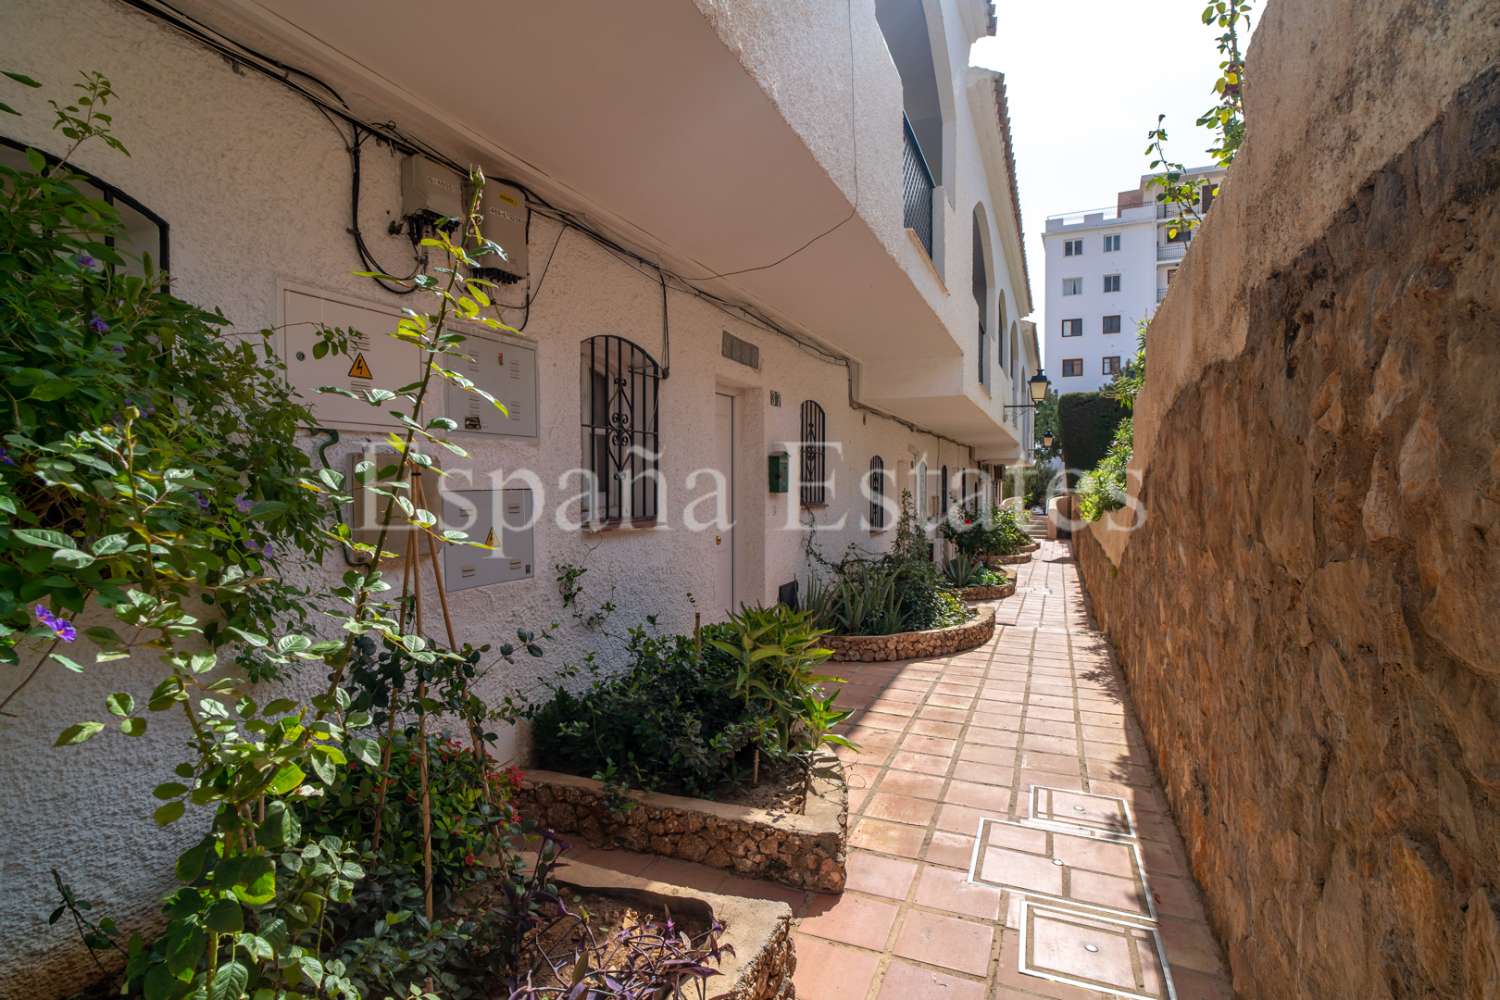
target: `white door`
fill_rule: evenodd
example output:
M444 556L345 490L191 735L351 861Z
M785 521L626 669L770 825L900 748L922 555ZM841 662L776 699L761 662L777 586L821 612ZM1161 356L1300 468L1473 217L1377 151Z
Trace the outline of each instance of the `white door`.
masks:
M733 396L719 393L716 398L715 443L714 458L716 467L723 475L726 489L724 508L727 513L727 523L715 526L713 535L716 586L712 611L730 613L736 609L734 589L734 540L733 536L734 506L735 400Z

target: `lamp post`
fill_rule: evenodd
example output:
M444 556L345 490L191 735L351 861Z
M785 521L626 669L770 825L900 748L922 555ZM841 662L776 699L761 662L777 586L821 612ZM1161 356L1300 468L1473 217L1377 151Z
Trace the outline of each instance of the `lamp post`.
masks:
M1050 383L1043 370L1039 370L1027 383L1031 398L1031 402L1024 404L1004 404L1004 410L1017 410L1034 409L1042 403L1046 398Z

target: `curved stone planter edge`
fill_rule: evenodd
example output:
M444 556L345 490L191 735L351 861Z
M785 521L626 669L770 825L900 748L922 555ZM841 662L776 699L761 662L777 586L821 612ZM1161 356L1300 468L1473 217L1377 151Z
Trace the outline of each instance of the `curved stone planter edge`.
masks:
M820 641L834 652L832 660L847 662L872 662L940 656L977 647L994 636L995 614L993 607L981 607L975 620L944 628L877 636L825 636Z
M960 595L961 599L970 603L1003 599L1011 596L1015 593L1016 585L1014 578L1001 585L968 587L961 590Z
M528 770L516 798L519 810L556 832L578 835L593 843L694 862L798 888L824 892L842 892L845 883L848 834L848 789L841 762L826 750L816 768L805 814L795 814L715 801L631 790L624 793L635 804L625 812L610 808L612 798L602 783L590 778L543 770Z

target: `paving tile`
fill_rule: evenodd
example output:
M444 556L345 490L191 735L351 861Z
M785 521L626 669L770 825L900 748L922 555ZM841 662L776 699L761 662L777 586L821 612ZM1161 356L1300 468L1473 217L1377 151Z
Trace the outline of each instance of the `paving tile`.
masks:
M908 910L898 932L893 950L895 955L938 967L978 976L987 975L994 931L992 926L918 910Z
M956 751L957 740L914 734L905 737L901 742L901 749L938 756L952 757Z
M917 713L918 718L957 723L963 723L969 720L970 713L963 709L943 708L945 707L926 705Z
M984 1000L987 986L979 980L964 978L901 960L894 960L888 967L881 984L878 1000Z
M881 959L880 953L836 945L818 938L798 933L795 937L797 967L792 980L798 996L820 1000L866 1000Z
M917 861L888 857L864 851L854 850L848 854L846 891L860 892L898 900L905 900L919 868Z
M990 885L1010 887L1053 895L1062 895L1064 868L1053 864L1048 857L1026 853L1001 847L987 847L980 856L976 879Z
M1063 860L1070 868L1083 869L1124 878L1134 879L1137 867L1131 846L1097 839L1085 836L1071 836L1055 832L1052 836L1051 855Z
M964 729L960 723L921 718L911 721L909 732L922 735L955 739L959 737Z
M799 925L799 931L803 934L883 952L900 909L896 903L846 892L840 896L819 898L832 901L820 905L816 901Z
M964 781L984 784L1010 786L1014 778L1014 768L1010 762L999 764L971 761L961 759L954 764L952 777Z
M999 818L993 810L986 810L952 804L945 804L940 807L936 823L937 829L973 836L977 832L980 820L987 818Z
M999 888L968 881L967 872L948 867L927 866L922 869L913 899L919 905L980 919L994 920L999 917L1002 893Z
M861 818L850 836L850 845L857 848L910 858L920 857L926 831L922 828L875 819Z
M1004 815L1008 810L1013 796L1010 788L996 785L982 784L960 780L952 780L944 796L944 802L988 811L993 815Z
M996 746L966 742L961 745L959 756L961 760L993 764L1010 767L1014 766L1016 755L1014 747Z
M934 801L893 794L878 790L868 801L865 807L865 815L879 819L919 826L925 829L932 819L938 807L938 803Z
M1000 729L992 729L971 725L967 730L964 737L965 742L971 744L1009 748L1014 748L1018 746L1021 740L1020 734L1015 731Z
M946 782L943 776L935 774L927 774L904 770L887 770L880 779L879 792L933 800L940 799ZM946 758L941 758L946 766Z
M972 859L974 836L943 830L932 831L928 845L924 852L923 857L928 863L957 869L967 872Z
M1040 771L1062 774L1077 777L1082 775L1083 768L1077 755L1056 754L1033 750L1023 750L1020 763L1022 767Z
M949 757L902 750L895 753L891 758L891 768L939 776L946 775L952 763Z

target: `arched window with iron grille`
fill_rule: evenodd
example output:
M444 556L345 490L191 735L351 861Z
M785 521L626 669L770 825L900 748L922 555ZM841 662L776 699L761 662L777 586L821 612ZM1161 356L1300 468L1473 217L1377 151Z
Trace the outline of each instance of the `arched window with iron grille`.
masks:
M950 498L949 494L950 490L949 468L944 464L940 470L939 498L938 512L940 516L947 516L949 509Z
M593 503L589 518L592 522L654 521L658 516L660 440L659 425L660 366L652 356L633 342L619 336L601 335L581 341L581 420L583 463L592 478Z
M801 409L801 478L800 497L803 506L821 506L827 504L826 473L827 428L825 411L815 400L804 400Z
M881 456L876 455L871 458L869 468L869 485L868 494L870 502L869 528L873 531L885 530L886 524L886 510L884 505L885 491L885 466Z

